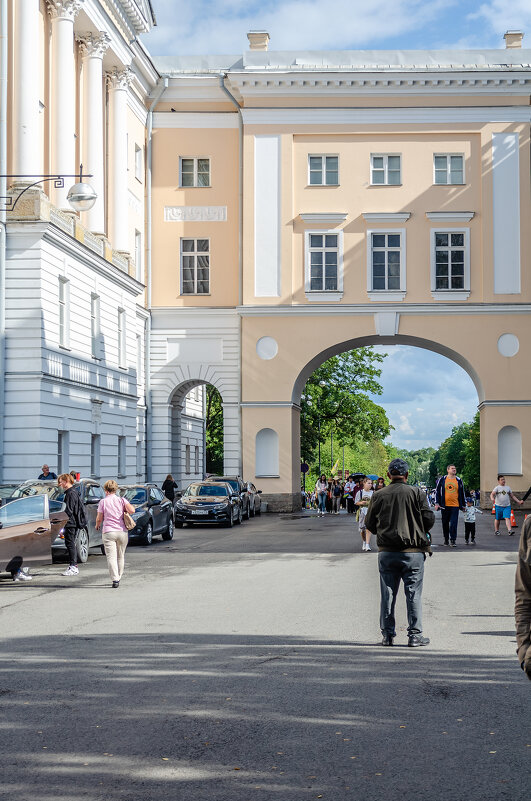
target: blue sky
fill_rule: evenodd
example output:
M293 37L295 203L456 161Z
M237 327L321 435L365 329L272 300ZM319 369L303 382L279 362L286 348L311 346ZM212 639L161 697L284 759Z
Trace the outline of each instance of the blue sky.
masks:
M504 46L503 35L507 29L520 29L529 34L523 44L531 48L531 0L374 0L336 0L333 4L326 0L193 0L152 0L158 26L142 39L152 55L193 54L238 54L248 47L246 33L253 29L266 29L271 35L271 50L318 49L383 49L498 48Z

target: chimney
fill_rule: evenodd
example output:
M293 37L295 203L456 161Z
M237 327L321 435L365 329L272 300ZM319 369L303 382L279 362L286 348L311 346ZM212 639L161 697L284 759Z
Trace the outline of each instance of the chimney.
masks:
M249 46L250 50L267 51L270 38L269 33L265 31L250 31L247 35L249 42Z
M522 41L524 36L523 32L515 30L509 30L504 34L504 38L506 43L506 49L522 48Z

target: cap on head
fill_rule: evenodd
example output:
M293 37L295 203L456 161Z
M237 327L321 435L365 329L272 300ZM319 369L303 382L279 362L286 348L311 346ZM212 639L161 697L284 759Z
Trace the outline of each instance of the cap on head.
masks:
M389 474L393 476L404 476L408 474L409 470L409 466L407 462L400 458L396 458L391 461L389 465L388 470Z

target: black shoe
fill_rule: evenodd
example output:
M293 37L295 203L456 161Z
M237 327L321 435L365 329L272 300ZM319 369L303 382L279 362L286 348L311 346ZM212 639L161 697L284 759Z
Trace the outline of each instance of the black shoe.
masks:
M451 542L451 547L457 547L456 542L454 541Z
M443 546L449 546L449 541L447 540L445 540L443 544L445 545Z
M408 646L411 647L425 646L430 643L430 639L421 635L413 635L408 638Z
M385 634L382 639L382 646L393 646L394 642L393 643L394 637L391 635Z
M118 581L113 581L112 584L112 588L118 588L120 582Z

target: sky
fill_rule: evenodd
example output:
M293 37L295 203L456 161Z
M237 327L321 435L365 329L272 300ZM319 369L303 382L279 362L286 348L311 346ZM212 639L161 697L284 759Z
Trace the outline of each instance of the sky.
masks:
M248 47L247 32L251 30L267 30L271 36L270 50L349 49L402 49L497 48L504 47L503 35L507 29L518 29L528 33L523 45L531 48L531 0L368 0L336 0L333 4L328 0L193 0L151 0L158 26L141 38L152 55L239 54Z
M270 33L270 50L504 48L504 31L517 29L525 32L524 46L531 47L531 0L369 0L335 0L334 5L328 0L193 0L152 0L158 26L142 40L152 55L239 54L248 47L247 31L264 29ZM381 348L388 355L384 362L381 381L385 394L374 399L385 408L394 430L389 438L396 446L410 450L428 446L436 447L450 434L453 427L464 421L471 421L477 409L478 397L472 381L463 369L446 358L425 350L403 346Z

